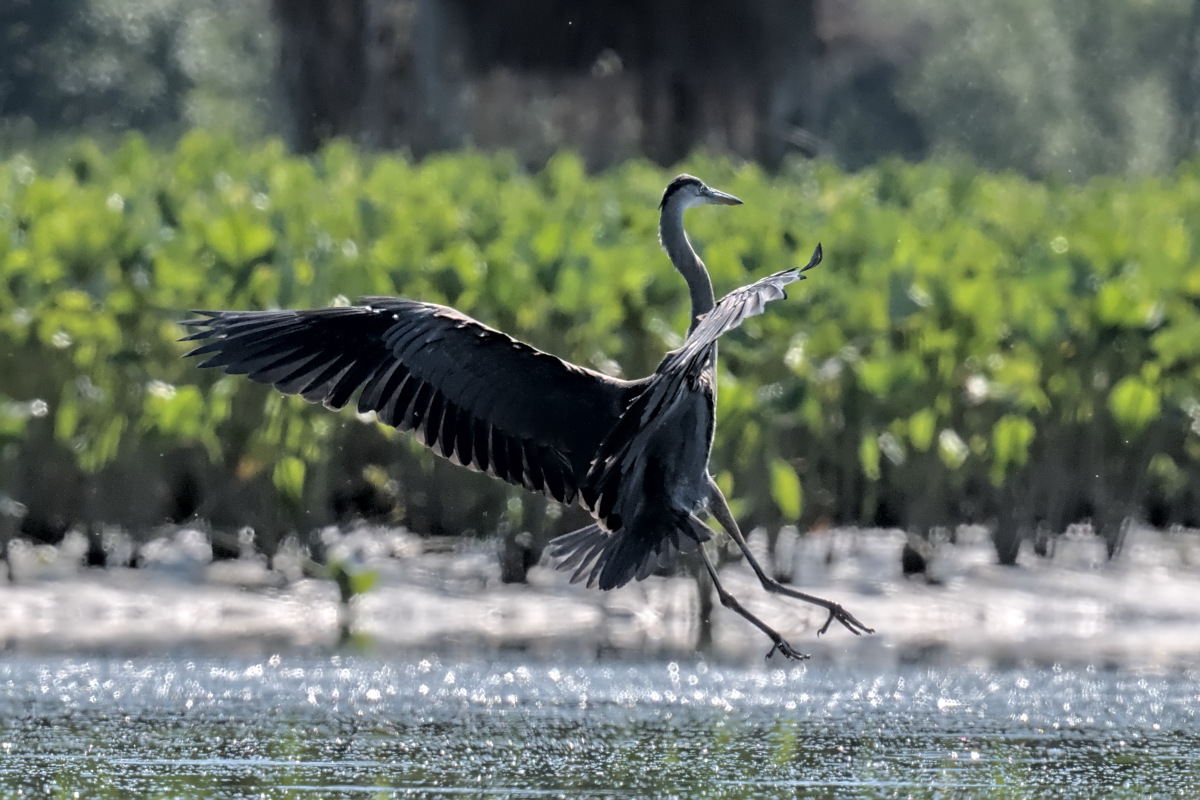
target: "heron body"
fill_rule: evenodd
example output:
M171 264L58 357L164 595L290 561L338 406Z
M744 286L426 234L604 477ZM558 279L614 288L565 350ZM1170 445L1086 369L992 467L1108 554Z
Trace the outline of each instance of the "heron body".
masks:
M549 552L577 580L602 589L616 588L673 563L682 554L699 552L723 602L765 632L785 657L802 658L780 635L742 607L723 588L702 545L713 533L701 518L710 510L746 555L766 589L822 606L830 615L821 632L835 619L856 633L870 631L836 604L780 585L766 575L751 554L707 468L715 429L717 339L772 300L785 296L783 288L821 260L820 245L806 267L783 270L715 300L709 275L688 241L683 226L684 210L702 204L738 205L741 201L683 174L669 184L660 205L660 243L689 286L693 315L685 344L666 355L653 375L634 381L616 379L551 356L448 307L399 298L368 297L358 306L296 311L205 311L185 325L200 329L185 339L204 342L187 355L208 357L200 366L222 368L335 409L345 406L357 390L359 412L374 411L383 423L412 432L438 455L568 504L577 503L593 514L593 524L553 540Z

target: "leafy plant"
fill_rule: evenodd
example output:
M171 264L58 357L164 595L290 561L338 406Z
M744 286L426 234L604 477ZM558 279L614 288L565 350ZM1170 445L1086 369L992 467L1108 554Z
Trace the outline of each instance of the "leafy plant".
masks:
M171 494L165 462L184 464L209 489L200 513L257 528L314 526L331 518L334 497L383 474L394 515L423 530L491 532L509 515L513 490L437 461L420 446L347 411L337 415L184 362L178 320L195 308L309 307L348 302L362 294L395 294L449 304L560 356L605 371L645 375L687 330L687 290L657 247L655 206L669 174L638 161L590 178L578 157L566 152L532 175L507 156L443 155L415 164L394 155L366 155L340 142L309 158L293 157L276 141L248 150L195 131L170 152L156 152L134 136L109 153L81 140L64 163L38 164L16 157L0 168L0 476L15 476L38 458L91 480L123 474L140 489L68 513L122 522L132 507ZM957 163L885 164L855 174L797 162L774 179L751 167L699 156L685 167L746 200L746 207L721 213L694 212L688 223L720 293L800 260L821 240L828 258L813 278L722 342L714 471L738 499L747 525L819 520L925 526L975 519L1023 527L1146 513L1159 521L1193 521L1200 443L1200 278L1192 232L1200 228L1200 165L1185 165L1169 180L1042 184ZM12 477L2 490L41 514L59 513L70 498L22 496Z

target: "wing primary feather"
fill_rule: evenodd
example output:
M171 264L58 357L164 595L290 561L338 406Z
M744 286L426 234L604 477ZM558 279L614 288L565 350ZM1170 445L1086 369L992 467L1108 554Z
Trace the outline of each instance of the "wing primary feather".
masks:
M456 426L453 432L454 448L459 462L467 466L473 465L473 454L472 450L473 438L474 418L465 409L459 409L456 418Z
M508 457L508 449L507 440L504 434L492 425L491 430L491 458L493 471L496 476L503 480L509 480Z
M539 492L543 490L544 484L543 474L539 464L538 449L535 443L527 439L521 440L523 461L525 468L525 484Z
M408 423L413 408L422 389L429 386L413 374L403 385L397 395L393 425L402 431L411 430L416 426Z
M821 243L818 243L815 248L810 260L799 272L803 273L821 263L823 256L823 251Z
M413 398L412 405L401 419L400 430L412 430L419 429L429 406L433 391L428 383L422 382Z
M250 323L243 330L231 330L230 326L222 325L210 331L209 335L218 338L202 349L212 351L219 350L247 355L252 353L258 356L294 346L307 347L313 344L313 332L293 318L264 328Z
M476 417L473 421L473 435L474 439L472 450L475 462L480 469L486 472L489 468L489 426L485 419Z
M442 456L449 459L454 455L457 442L457 428L458 410L454 403L446 400L444 404L443 416L439 438L440 442L440 451Z
M365 413L369 411L380 411L383 394L383 389L393 374L399 370L406 375L407 371L401 362L393 362L384 365L373 373L367 381L359 397L358 408L359 413Z
M539 447L539 461L544 479L545 487L553 498L561 502L568 502L564 471L554 452L547 447Z
M354 355L343 352L338 354L322 369L316 374L311 376L297 392L310 402L318 401L328 394L328 389L331 383L354 363Z
M253 341L261 344L273 341L281 336L292 336L297 326L295 317L279 320L273 320L266 323L254 320L235 324L219 318L208 320L198 320L186 321L182 324L192 327L203 325L212 326L184 337L179 341L200 341L216 337L218 341L204 345L197 350L210 352L214 349L219 349L221 342L245 340L253 335ZM195 349L186 355L190 356L202 354Z
M442 418L445 407L445 399L441 392L434 389L422 427L424 434L424 444L432 449L437 443L441 428Z
M326 407L336 410L345 407L355 390L377 371L381 368L381 364L361 359L354 362L350 368L334 383L324 400Z
M272 385L285 393L294 394L295 390L291 388L290 384L304 375L308 371L313 368L314 363L322 361L326 354L320 352L311 354L303 353L296 359L281 359L276 362L275 366L247 374L254 380Z
M247 353L235 343L231 344L226 340L222 340L223 347L217 354L201 363L202 368L220 367L230 374L246 374L256 381L255 373L277 368L288 363L302 351L302 346L294 342L288 342L280 349L254 350Z
M525 471L523 461L521 442L518 438L510 436L506 436L509 478L512 482L525 485Z
M423 384L416 376L409 375L406 370L398 369L388 379L386 383L382 388L380 398L382 405L376 406L379 410L379 417L385 424L398 428L405 420L410 400Z

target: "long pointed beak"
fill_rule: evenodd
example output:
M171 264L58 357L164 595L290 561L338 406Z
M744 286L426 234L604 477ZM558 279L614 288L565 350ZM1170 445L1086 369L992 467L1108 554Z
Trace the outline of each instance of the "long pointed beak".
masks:
M740 205L744 202L734 196L706 186L705 195L711 203L726 205Z

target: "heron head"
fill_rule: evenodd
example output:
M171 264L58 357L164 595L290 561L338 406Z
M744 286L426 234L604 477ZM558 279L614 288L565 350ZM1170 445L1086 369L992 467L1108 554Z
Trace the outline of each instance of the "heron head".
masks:
M686 174L680 174L667 187L660 203L660 209L665 208L668 203L677 204L684 209L696 206L712 204L727 205L739 205L743 202L734 196L709 187L696 177Z

